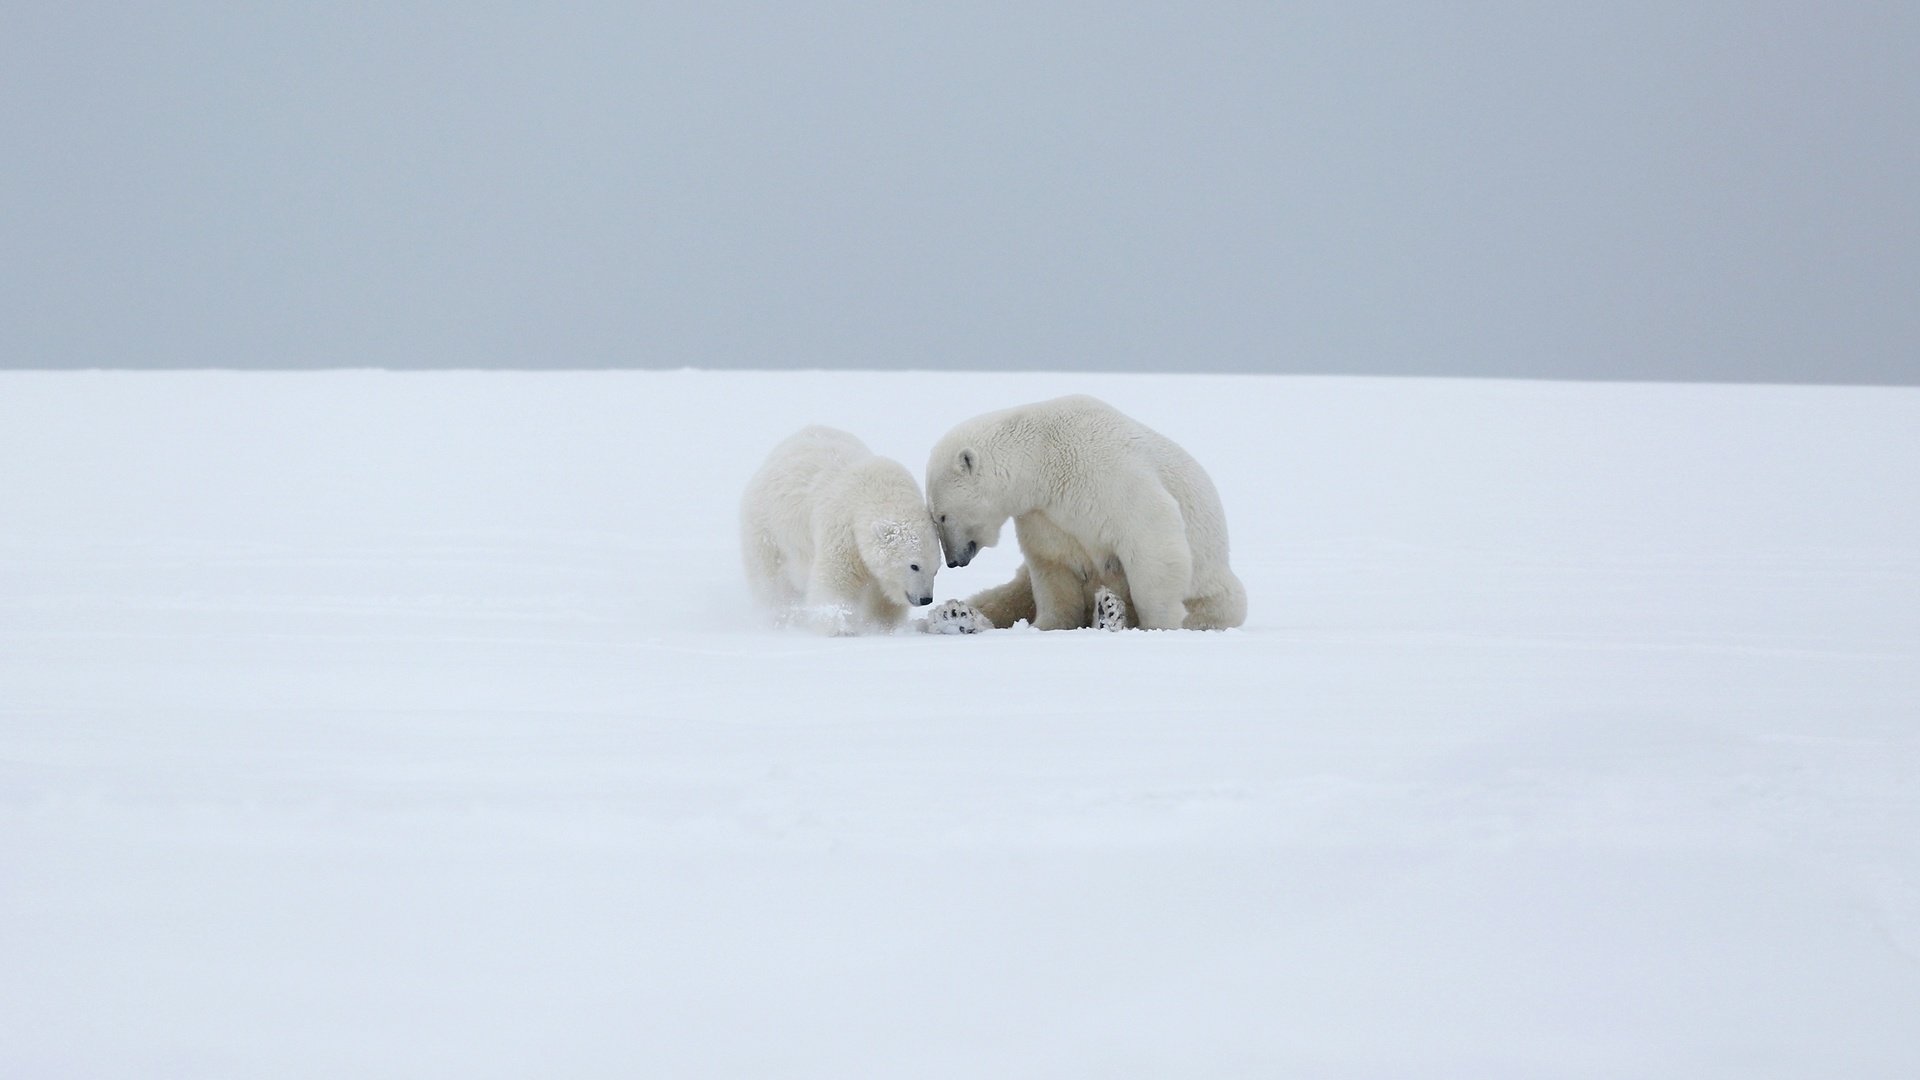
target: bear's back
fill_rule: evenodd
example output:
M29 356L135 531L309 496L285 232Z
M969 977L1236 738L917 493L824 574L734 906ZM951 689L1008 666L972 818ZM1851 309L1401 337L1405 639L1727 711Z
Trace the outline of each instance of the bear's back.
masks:
M1228 542L1224 510L1217 489L1201 463L1176 442L1092 395L1076 394L1039 404L1057 422L1088 442L1089 457L1112 459L1130 457L1145 464L1180 505L1193 555L1200 569L1226 565Z
M822 486L872 457L871 452L861 440L847 432L829 427L814 425L802 429L781 442L770 453L761 475L786 495L817 494Z
M742 526L751 534L763 536L777 544L803 550L811 546L808 541L814 510L846 475L873 456L862 441L848 432L817 425L801 429L776 445L750 481L742 501Z

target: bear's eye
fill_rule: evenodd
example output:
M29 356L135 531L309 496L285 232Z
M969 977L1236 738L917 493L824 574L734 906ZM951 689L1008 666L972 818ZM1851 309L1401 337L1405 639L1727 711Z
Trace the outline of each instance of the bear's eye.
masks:
M939 524L944 524L947 519L945 514L939 516L938 521Z
M918 564L910 564L910 572L917 572L921 569Z

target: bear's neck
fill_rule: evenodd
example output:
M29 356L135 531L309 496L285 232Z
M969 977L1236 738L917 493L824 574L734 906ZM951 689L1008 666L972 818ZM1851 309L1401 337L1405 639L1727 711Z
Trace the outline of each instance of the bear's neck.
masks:
M1018 517L1042 509L1050 501L1047 497L1047 478L1054 476L1051 460L1055 455L1054 439L1044 434L1036 440L1029 420L1023 425L1003 424L993 433L993 467L999 482L994 486L1001 494L998 508L1010 517Z

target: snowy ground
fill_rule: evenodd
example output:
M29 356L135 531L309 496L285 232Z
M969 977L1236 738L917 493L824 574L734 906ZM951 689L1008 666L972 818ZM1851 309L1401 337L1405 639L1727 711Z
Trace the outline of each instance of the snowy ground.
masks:
M0 374L0 1076L1909 1077L1920 1075L1920 391L1259 378L825 374ZM843 425L919 473L933 439L975 412L1072 390L1094 392L1179 440L1212 470L1226 504L1254 614L1241 632L819 639L761 629L748 615L733 533L736 494L769 445L806 421ZM1006 549L939 578L941 599L1003 579L1015 557Z

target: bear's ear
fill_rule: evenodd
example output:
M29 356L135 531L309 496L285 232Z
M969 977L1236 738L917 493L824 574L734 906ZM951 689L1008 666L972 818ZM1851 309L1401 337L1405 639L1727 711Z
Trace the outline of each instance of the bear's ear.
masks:
M976 462L974 453L970 448L961 450L958 459L959 470L964 474L970 474L974 472Z

